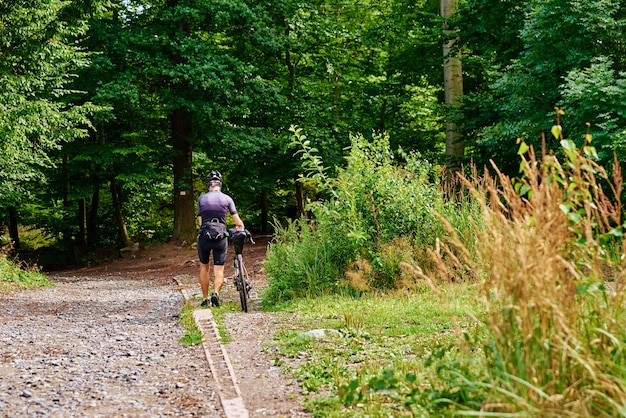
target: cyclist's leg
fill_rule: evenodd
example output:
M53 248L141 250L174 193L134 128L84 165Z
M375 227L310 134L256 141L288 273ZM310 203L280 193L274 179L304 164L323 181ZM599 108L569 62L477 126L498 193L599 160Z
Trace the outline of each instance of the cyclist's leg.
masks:
M213 268L214 278L214 290L218 295L224 283L224 265L226 257L228 242L226 238L215 243L213 250L214 264Z
M222 265L214 265L213 269L214 275L214 291L219 294L224 283L224 266Z
M199 237L197 245L200 264L199 277L199 281L201 288L202 294L204 299L208 298L208 291L210 282L209 273L210 268L209 263L210 248L207 247L208 241L203 237Z
M208 293L210 281L209 274L210 265L208 264L200 263L199 281L200 283L203 299L208 298Z

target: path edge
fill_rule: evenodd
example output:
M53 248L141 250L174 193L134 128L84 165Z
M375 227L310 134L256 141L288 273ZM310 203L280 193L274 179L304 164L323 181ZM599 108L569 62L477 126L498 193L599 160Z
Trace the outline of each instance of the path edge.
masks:
M213 377L216 383L219 398L227 418L249 418L249 413L245 406L240 389L237 383L235 374L226 349L222 344L217 325L214 320L210 309L196 309L193 313L193 317L196 324L202 333L203 337L202 346ZM185 301L191 303L193 299L193 293L191 289L184 287L178 278L173 277ZM228 373L219 373L225 364ZM214 349L217 344L219 346L219 350ZM233 389L235 396L233 396Z

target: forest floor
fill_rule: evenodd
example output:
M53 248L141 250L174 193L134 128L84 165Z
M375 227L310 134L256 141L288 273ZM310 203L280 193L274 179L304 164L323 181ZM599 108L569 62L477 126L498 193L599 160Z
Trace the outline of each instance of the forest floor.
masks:
M291 320L282 314L261 311L258 300L251 304L247 313L235 311L225 312L222 326L226 328L230 340L224 346L230 358L244 404L251 417L272 416L311 416L303 410L303 399L296 381L275 365L276 354L272 346L272 337L282 326ZM118 277L126 279L153 280L157 282L170 281L174 284L179 283L182 277L186 287L192 287L199 297L200 290L197 281L199 265L196 249L186 243L171 243L142 246L135 250L121 253L119 257L103 263L53 273L54 276L91 277L103 276ZM267 283L263 267L263 262L269 241L268 237L257 237L255 245L247 244L244 249L244 260L254 289L260 295ZM227 281L221 293L222 303L238 301L232 281L233 269L232 263L234 251L231 245L228 251L225 274Z

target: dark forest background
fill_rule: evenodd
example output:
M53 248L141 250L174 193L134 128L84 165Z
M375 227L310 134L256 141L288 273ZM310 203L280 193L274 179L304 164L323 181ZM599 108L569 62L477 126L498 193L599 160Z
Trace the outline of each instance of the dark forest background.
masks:
M205 174L212 168L223 172L225 192L232 195L247 226L259 233L270 233L276 224L305 215L307 202L318 198L316 187L298 180L303 173L301 142L293 141L292 125L301 129L310 147L330 171L345 166L352 135L362 135L366 140L384 132L392 149L419 154L442 174L446 168L490 167L491 159L506 173L514 175L519 170L518 139L558 154L560 145L553 135L541 136L559 122L564 137L580 144L592 134L599 164L626 160L626 2L597 0L434 0L324 0L320 1L204 0L0 0L0 223L5 231L3 244L11 238L18 249L50 244L58 250L55 263L76 262L95 249L124 247L140 241L195 240L195 198L205 190Z

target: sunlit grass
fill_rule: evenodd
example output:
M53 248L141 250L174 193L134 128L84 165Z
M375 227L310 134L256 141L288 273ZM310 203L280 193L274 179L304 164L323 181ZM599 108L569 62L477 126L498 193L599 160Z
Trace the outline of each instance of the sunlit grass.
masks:
M18 289L23 289L47 286L52 286L55 284L46 277L43 273L39 272L37 268L32 268L18 262L11 261L8 257L9 246L7 244L4 251L0 252L0 292L5 292Z
M425 362L441 346L455 345L462 333L471 329L473 333L478 323L475 318L484 315L477 302L479 289L472 283L443 285L441 298L427 288L415 293L397 292L364 295L360 298L345 297L338 295L298 300L280 307L293 316L288 326L275 336L286 366L299 381L302 389L309 397L309 407L320 416L358 416L364 412L387 415L396 413L394 405L384 405L374 401L363 400L358 407L344 407L338 393L354 379L364 382L390 369L402 374L413 373L425 381L431 379L434 371L425 366ZM303 333L314 329L333 330L324 337L317 339L303 337Z

